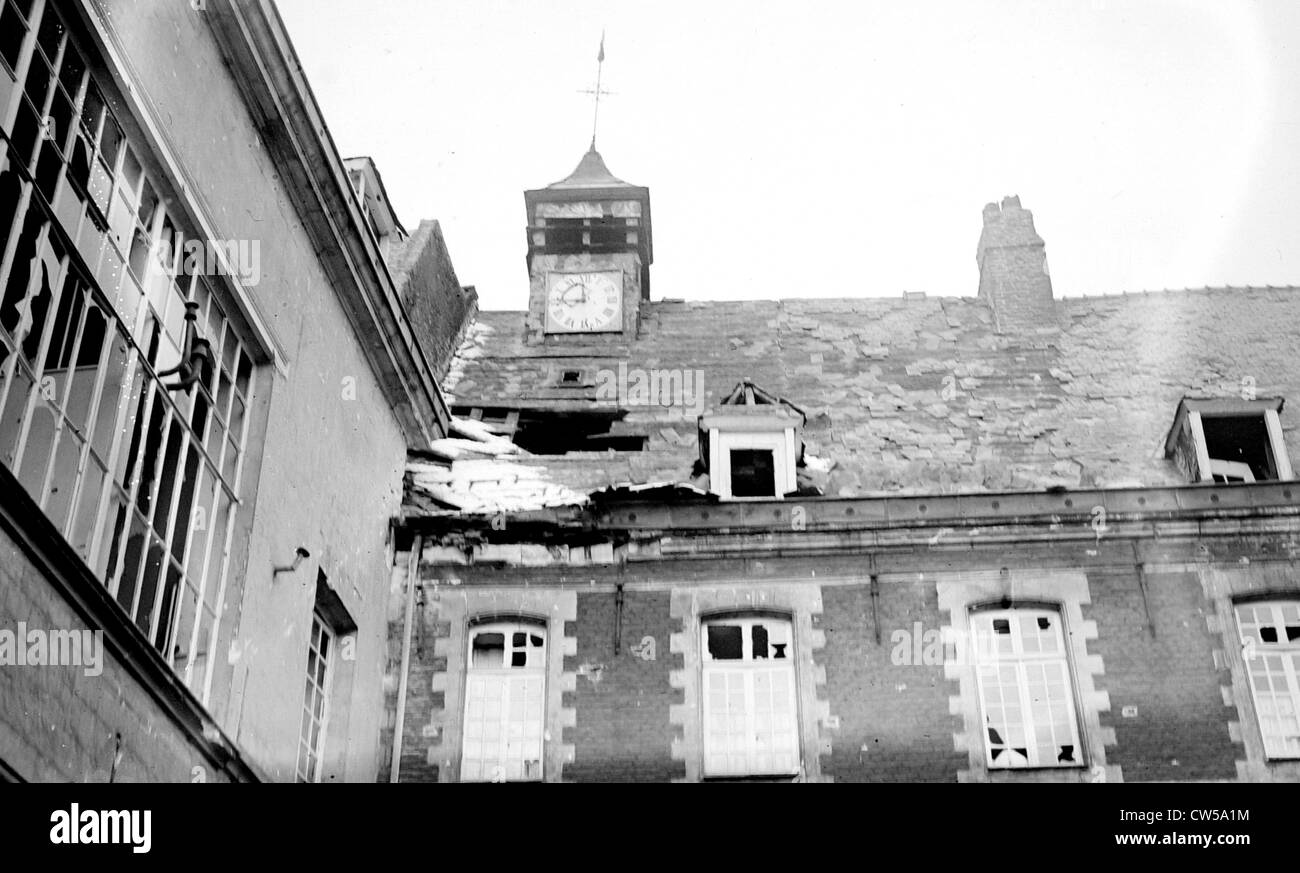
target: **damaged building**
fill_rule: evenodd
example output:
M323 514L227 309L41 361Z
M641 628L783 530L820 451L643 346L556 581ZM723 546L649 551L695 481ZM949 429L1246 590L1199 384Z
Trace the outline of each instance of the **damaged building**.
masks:
M1031 213L1013 196L985 207L977 246L978 288L884 297L863 278L862 297L734 302L673 299L699 288L650 289L653 248L649 189L616 179L593 146L568 178L525 194L528 284L517 311L479 313L467 321L443 381L452 413L449 436L411 457L394 534L382 779L394 781L695 781L717 779L824 781L1293 781L1300 777L1300 496L1290 460L1300 449L1300 291L1287 287L1212 288L1057 299Z
M0 0L0 781L67 782L373 781L379 761L390 516L399 511L407 449L427 450L449 435L450 414L433 373L456 338L435 327L446 313L460 324L475 305L473 290L457 287L435 222L408 234L397 220L373 161L340 157L272 2L139 3L116 0Z

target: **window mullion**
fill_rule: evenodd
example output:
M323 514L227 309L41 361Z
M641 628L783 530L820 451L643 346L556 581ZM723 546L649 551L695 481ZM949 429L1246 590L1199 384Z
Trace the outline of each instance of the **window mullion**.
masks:
M211 563L211 558L216 548L216 514L222 492L216 472L212 471L207 474L213 477L214 484L212 498L204 519L207 533L205 540L203 562L198 571L199 578L196 586L197 610L188 650L190 655L185 666L184 679L187 686L191 683L194 657L197 651L207 588L210 581L208 569ZM191 510L190 530L183 563L185 578L189 578L189 563L194 543L193 516ZM209 470L206 460L200 460L199 475L198 482L202 482L204 471ZM220 610L220 600L215 612Z
M34 178L20 181L20 192L14 215L10 233L0 263L0 293L7 287L9 277L16 254L16 250L26 224L27 216L31 203L31 198L35 185ZM10 155L15 154L7 143L2 145ZM21 180L23 173L16 171Z
M85 437L78 461L74 489L70 501L69 514L65 535L71 536L83 487L85 483L85 474L97 425L102 396L104 390L116 321L115 317L101 309L105 325L96 366L95 381L91 391L90 404L85 430ZM111 490L112 468L105 471L105 490ZM88 294L87 319L94 297ZM96 553L91 550L86 555L92 556Z
M65 276L68 286L62 293L83 295L83 302L74 332L66 370L66 378L61 399L56 395L57 405L53 405L55 421L55 426L49 462L40 487L39 503L43 511L47 510L46 499L50 494L50 487L54 478L59 446L65 430L70 428L75 434L77 430L67 416L67 411L71 403L76 366L85 329L90 313L88 297L83 287L75 287ZM87 439L79 454L78 465L74 472L73 491L64 520L50 519L63 534L67 535L71 520L75 515L75 493L81 472L81 460L89 443L90 430L82 435ZM57 311L53 311L53 321L57 322ZM43 358L43 367L49 362Z
M1038 749L1037 736L1031 709L1032 700L1029 690L1027 664L1022 655L1015 662L1018 690L1020 699L1021 721L1026 747L1028 766L1033 767L1041 766Z
M16 121L19 108L25 96L25 85L30 66L36 47L38 34L46 5L45 0L35 0L27 19L28 30L15 67L15 88L3 119L3 125L6 132L12 131Z
M172 567L172 546L175 530L175 517L186 482L185 478L186 458L189 446L189 435L187 429L173 416L173 425L178 426L181 437L175 469L172 475L172 491L164 521L163 552L162 569L157 591L158 595L153 608L151 627L156 634L159 624L167 577ZM174 647L170 645L183 600L185 581L183 565L171 609L171 617L164 639L163 655L170 665L172 661L169 651ZM164 470L159 473L159 483L165 474ZM166 450L161 454L165 464ZM159 512L162 507L153 507L155 512Z
M215 613L209 635L208 655L202 694L200 700L206 706L209 700L211 684L216 660L213 656L221 624L230 554L230 541L232 537L237 503L232 500L227 509L226 528L223 534L219 581Z
M323 773L325 758L324 754L327 744L327 734L331 707L330 702L334 668L334 637L331 629L324 621L320 621L321 631L321 647L323 651L318 653L318 657L323 657L325 664L325 672L323 682L318 692L321 697L321 716L318 723L318 739L316 751L316 781L319 782Z
M740 671L745 678L745 760L751 774L758 769L758 684L754 679L758 669L751 665Z
M133 502L131 510L139 513L144 523L143 541L132 606L130 613L134 620L138 611L143 593L143 580L148 567L148 555L151 543L155 536L149 515L158 511L157 503L164 472L166 449L175 417L171 408L165 408L160 437L157 448L157 456L153 472L153 481L149 486L148 512L139 511ZM157 597L161 588L161 582L155 582L153 595ZM150 635L155 631L156 625L150 624ZM165 554L161 563L165 569L167 562ZM150 604L151 618L156 604Z
M1300 671L1297 670L1296 663L1297 650L1287 647L1282 649L1279 653L1286 682L1286 694L1291 700L1294 711L1300 715ZM1284 755L1290 756L1294 754L1286 748L1287 737L1285 734L1279 738L1282 745L1280 752ZM1285 625L1281 629L1285 634Z
M108 507L115 492L119 487L116 477L117 465L120 453L124 450L129 451L129 440L123 449L124 436L131 413L133 387L138 376L142 376L143 370L137 371L139 352L133 344L127 341L127 352L122 381L118 391L118 400L114 407L115 425L107 459L106 484L97 506L90 555L96 560L101 548L106 525L110 521L107 517ZM121 323L114 315L110 320L114 331L120 331ZM116 593L109 579L104 579L112 595ZM118 341L119 337L110 334L110 343ZM128 482L120 485L125 492L129 487ZM105 567L104 572L108 573L112 568Z
M51 288L51 300L47 308L34 365L30 365L33 375L33 383L24 413L12 470L16 473L20 470L37 398L42 392L41 385L45 368L45 361L62 297L68 262L66 254L61 261ZM23 299L30 304L34 288L38 288L44 274L41 254L49 245L49 220L37 235L33 258L34 269L29 277L27 290ZM23 337L16 342L18 357L22 356ZM39 503L41 494L35 496Z
M16 370L16 361L19 354L19 349L11 344L6 332L0 329L0 347L5 353L5 360L0 365L0 411L5 410L9 391L14 379L14 374ZM0 445L0 453L4 446ZM4 284L0 283L0 289Z
M126 518L121 536L123 545L119 551L117 567L113 568L113 577L109 587L110 594L115 596L120 586L120 578L124 565L124 557L129 545L130 527L134 515L142 472L144 454L147 448L149 423L152 415L156 389L141 366L141 390L144 395L144 405L132 429L132 435L139 434L139 442L132 465L130 481L122 483L127 499L125 504Z

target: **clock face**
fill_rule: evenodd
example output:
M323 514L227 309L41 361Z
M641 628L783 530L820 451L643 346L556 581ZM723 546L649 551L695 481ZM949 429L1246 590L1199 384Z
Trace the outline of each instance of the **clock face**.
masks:
M619 271L548 274L547 317L547 333L581 333L622 331L623 274Z

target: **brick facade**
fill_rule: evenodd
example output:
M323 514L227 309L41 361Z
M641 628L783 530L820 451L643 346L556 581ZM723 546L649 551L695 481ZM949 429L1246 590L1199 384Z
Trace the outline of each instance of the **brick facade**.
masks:
M1050 513L1033 523L1009 496L1001 502L1020 526L1014 539L982 525L952 528L947 518L933 521L951 531L936 539L928 526L892 532L893 545L856 550L850 532L805 531L750 541L743 554L724 554L742 532L706 531L676 536L673 558L645 547L615 552L610 564L576 566L561 558L531 567L476 564L472 548L465 564L440 565L443 547L429 546L419 581L423 591L442 590L453 577L458 597L475 590L483 602L508 603L525 590L533 604L560 603L577 592L576 653L564 665L578 676L570 701L575 725L563 735L575 754L560 778L564 781L697 781L699 777L699 676L698 617L718 607L807 612L813 669L799 677L804 777L836 781L1251 781L1296 779L1295 763L1264 760L1238 652L1225 654L1225 638L1232 637L1231 598L1246 591L1296 597L1300 587L1293 555L1300 542L1294 519L1270 533L1151 539L1128 529L1096 538L1085 516L1064 524ZM960 660L952 629L973 605L999 602L1055 605L1064 619L1084 754L1080 767L1014 771L986 769L969 664ZM427 656L412 659L406 704L408 724L445 700L430 690ZM423 780L428 738L407 729L400 780ZM787 556L813 542L842 555ZM614 654L618 584L623 586L620 650ZM654 641L655 660L642 658L646 640ZM449 707L444 719L464 718Z

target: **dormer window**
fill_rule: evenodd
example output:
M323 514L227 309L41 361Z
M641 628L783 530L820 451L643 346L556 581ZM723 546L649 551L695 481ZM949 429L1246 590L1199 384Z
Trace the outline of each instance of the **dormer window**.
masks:
M1193 481L1227 483L1293 479L1293 474L1283 439L1279 413L1283 404L1282 398L1263 398L1252 400L1229 398L1183 398L1179 405L1175 422L1166 440L1166 453Z
M802 410L748 382L742 382L717 408L700 417L701 461L709 472L711 490L725 499L740 500L780 499L796 489L796 468L800 454L800 436L804 418Z

